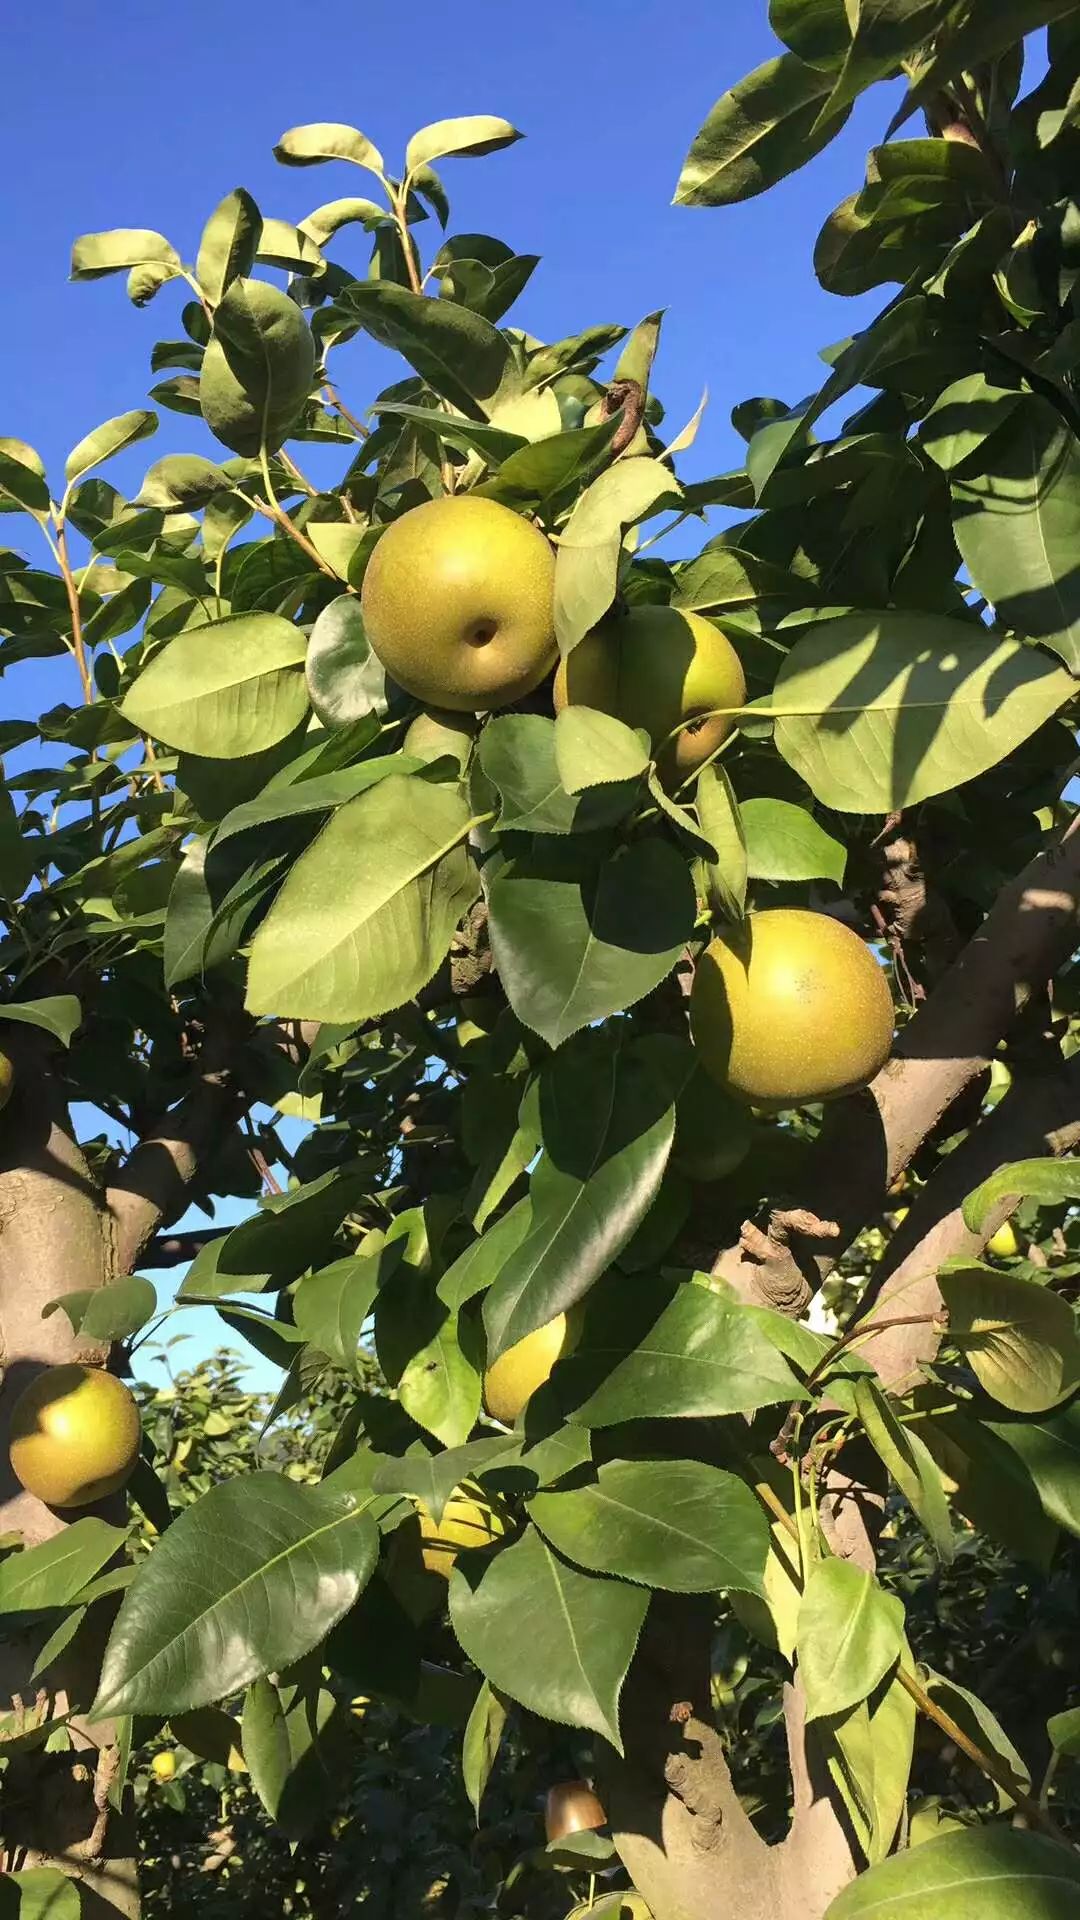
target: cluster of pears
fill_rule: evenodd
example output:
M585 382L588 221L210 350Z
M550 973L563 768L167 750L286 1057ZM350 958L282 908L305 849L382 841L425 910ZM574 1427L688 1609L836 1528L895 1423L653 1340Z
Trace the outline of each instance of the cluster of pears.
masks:
M25 1489L48 1506L65 1510L89 1505L119 1490L131 1476L140 1453L141 1425L138 1404L126 1384L101 1368L72 1363L45 1369L20 1393L12 1409L10 1425L10 1459L15 1475Z
M470 713L505 707L532 692L556 665L554 552L538 527L502 504L475 494L438 498L408 511L384 531L365 571L361 606L367 638L390 677L431 708ZM588 704L648 732L664 781L676 784L694 771L730 731L746 693L743 671L731 643L703 617L664 606L644 606L608 616L561 664L554 686L554 705Z

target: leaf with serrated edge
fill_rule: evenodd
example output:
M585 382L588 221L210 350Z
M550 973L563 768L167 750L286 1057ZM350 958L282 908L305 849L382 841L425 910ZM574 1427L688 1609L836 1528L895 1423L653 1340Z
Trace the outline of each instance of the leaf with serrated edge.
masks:
M536 1493L527 1504L531 1519L558 1550L574 1563L594 1572L611 1574L656 1588L679 1592L710 1592L730 1588L760 1593L769 1539L768 1521L755 1495L737 1476L694 1460L612 1461L600 1466L596 1481L571 1489Z

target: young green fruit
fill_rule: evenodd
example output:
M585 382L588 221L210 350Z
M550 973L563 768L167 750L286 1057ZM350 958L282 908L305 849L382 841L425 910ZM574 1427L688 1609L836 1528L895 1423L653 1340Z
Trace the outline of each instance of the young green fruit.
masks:
M642 606L607 618L578 644L559 666L553 691L556 713L569 705L587 705L648 732L663 784L677 787L715 751L737 723L733 711L745 703L746 687L742 666L732 645L716 626L700 615L665 606Z
M569 1315L561 1313L509 1348L484 1372L483 1395L485 1407L490 1415L509 1427L515 1424L533 1393L548 1380L557 1361L575 1347L580 1332L579 1317L572 1309Z
M503 1532L503 1526L491 1509L456 1489L444 1508L441 1520L437 1523L422 1503L419 1514L423 1562L427 1570L448 1579L460 1549L487 1546Z
M394 520L378 542L364 575L361 604L367 638L385 669L399 685L429 705L460 711L484 711L507 705L535 689L554 663L554 554L546 538L536 527L498 502L460 494L430 501Z
M830 1098L867 1085L888 1058L893 1034L893 1005L884 972L860 938L836 919L800 909L774 909L750 914L739 931L714 939L698 962L690 1002L691 1033L706 1068L720 1084L750 1103L777 1108Z
M545 1802L545 1832L549 1845L577 1832L599 1829L606 1824L607 1816L603 1805L584 1779L575 1779L556 1784L549 1789Z
M11 1413L10 1460L16 1476L26 1490L50 1507L69 1508L90 1504L121 1488L130 1477L139 1454L141 1426L138 1404L125 1384L102 1369L70 1363L43 1371L18 1396Z

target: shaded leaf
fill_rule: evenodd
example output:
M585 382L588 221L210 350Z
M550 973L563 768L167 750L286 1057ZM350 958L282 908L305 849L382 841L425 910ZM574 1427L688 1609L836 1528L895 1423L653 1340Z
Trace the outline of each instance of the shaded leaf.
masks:
M1040 1412L1059 1403L1080 1383L1080 1349L1072 1307L1047 1287L978 1264L946 1266L939 1275L940 1290L949 1314L949 1338L959 1345L984 1389L1002 1405L1019 1412Z
M479 1825L480 1803L498 1753L508 1713L506 1703L486 1679L480 1688L465 1730L462 1752L462 1774L466 1792Z
M0 1557L0 1613L41 1612L71 1604L85 1585L124 1549L125 1531L92 1516L74 1520L59 1533L38 1545Z
M31 1001L0 1003L0 1025L6 1021L30 1025L43 1030L68 1047L82 1020L80 1001L72 994L62 994Z
M682 168L674 198L676 205L717 206L752 198L805 164L838 132L847 114L842 114L814 133L822 103L830 92L830 78L789 53L764 63L719 99L696 136Z
M768 798L751 798L741 807L741 819L746 842L747 873L749 877L775 881L792 881L827 878L842 886L847 856L847 848L827 833L806 809L785 801Z
M770 1532L763 1509L750 1488L734 1475L693 1460L650 1461L612 1461L600 1467L595 1481L569 1490L537 1493L528 1504L531 1519L548 1540L569 1560L594 1572L611 1574L656 1588L680 1592L711 1592L730 1587L760 1593Z
M938 1837L886 1860L845 1888L829 1906L825 1920L966 1920L975 1910L983 1920L1072 1920L1080 1893L1080 1863L1068 1849L1045 1837L996 1825L975 1827Z
M1039 1158L1007 1163L1000 1167L967 1196L963 1204L964 1224L974 1233L982 1232L994 1211L1006 1200L1014 1201L1030 1197L1045 1205L1057 1206L1080 1197L1080 1171L1075 1162L1068 1159Z
M808 1720L844 1712L868 1696L899 1658L903 1641L904 1609L899 1599L885 1593L871 1575L853 1563L832 1558L817 1564L810 1572L799 1609L797 1631L798 1658Z
M286 738L303 718L308 702L303 674L298 670L305 657L305 636L291 622L272 612L247 612L198 626L176 636L142 671L121 704L121 713L138 728L186 752L223 759L257 753Z

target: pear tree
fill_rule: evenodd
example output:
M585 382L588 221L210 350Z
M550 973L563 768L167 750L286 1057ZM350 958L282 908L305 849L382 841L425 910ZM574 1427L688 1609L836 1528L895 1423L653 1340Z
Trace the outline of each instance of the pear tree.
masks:
M834 139L863 93L882 105L882 140L813 245L813 271L830 294L878 296L877 317L827 352L818 390L742 401L731 470L691 477L694 432L664 419L660 315L543 342L526 328L532 257L451 225L453 169L520 138L507 120L478 114L427 125L390 159L352 125L293 126L273 149L285 168L327 167L328 198L294 226L232 190L193 235L121 227L75 240L72 277L126 281L135 361L149 325L150 393L135 370L129 412L76 425L62 474L17 437L0 438L0 671L13 694L0 725L0 1907L27 1920L139 1914L134 1779L142 1749L228 1717L259 1800L283 1831L313 1777L327 1815L350 1770L328 1731L341 1698L387 1700L419 1725L460 1723L461 1793L479 1821L505 1744L567 1729L582 1777L548 1782L550 1833L505 1880L498 1910L525 1917L545 1872L595 1920L1063 1919L1078 1907L1077 1713L1064 1687L1035 1726L1003 1724L975 1649L944 1635L980 1536L1037 1617L1080 1535L1078 924L1076 701L1080 654L1080 11L1072 0L771 0L776 57L723 91L685 156L674 196L689 223L768 190ZM153 1421L136 1446L125 1387L137 1342L207 1305L280 1372L270 1427L226 1477L177 1507ZM288 1471L271 1436L332 1381L342 1415ZM18 705L27 661L69 670L69 697L34 717ZM173 444L129 495L112 482L166 412ZM361 335L387 352L381 392L354 392L350 347Z

